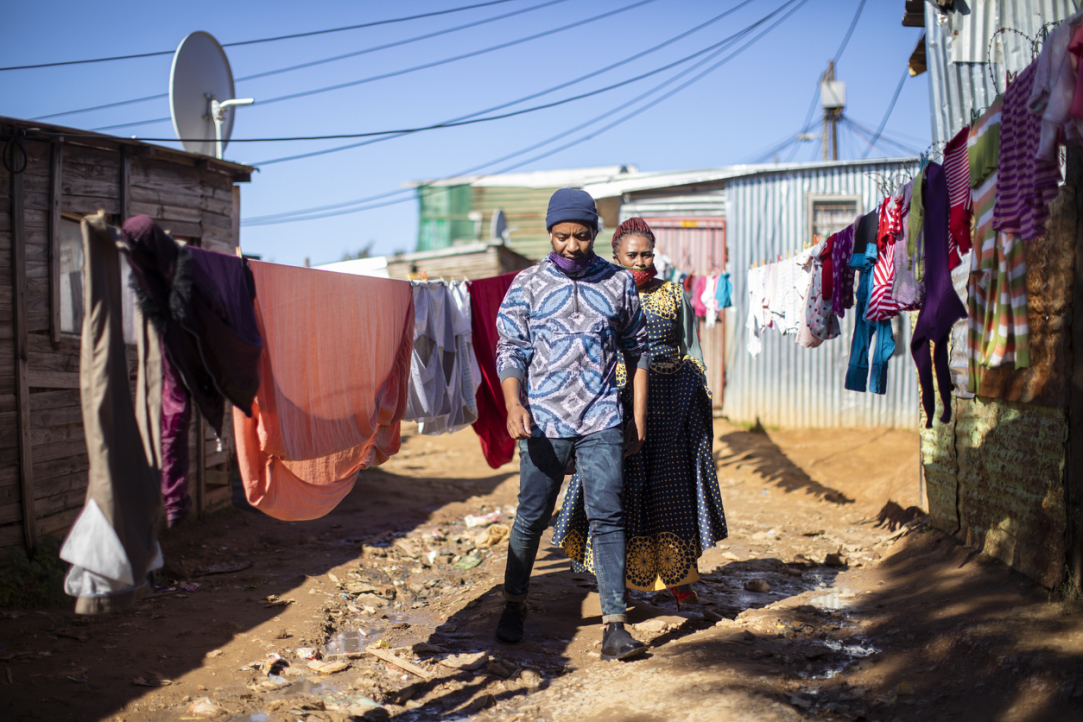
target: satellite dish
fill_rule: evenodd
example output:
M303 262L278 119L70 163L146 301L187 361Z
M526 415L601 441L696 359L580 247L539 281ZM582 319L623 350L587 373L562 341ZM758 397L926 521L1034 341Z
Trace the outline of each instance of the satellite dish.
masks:
M503 210L497 210L493 215L491 221L491 239L498 240L505 244L507 240L506 235L508 232L506 217Z
M233 125L233 106L254 104L254 99L235 99L233 76L224 50L214 37L202 30L190 34L182 40L174 55L170 76L170 102L173 125L178 138L186 151L214 157L221 159L230 137Z

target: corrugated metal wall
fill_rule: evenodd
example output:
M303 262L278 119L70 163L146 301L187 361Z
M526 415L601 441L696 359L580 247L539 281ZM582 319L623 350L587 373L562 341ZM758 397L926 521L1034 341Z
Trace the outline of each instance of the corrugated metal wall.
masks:
M1038 37L1043 24L1063 20L1077 11L1079 3L1073 0L969 0L967 10L942 14L927 2L925 6L925 18L933 140L939 142L948 140L970 121L970 110L987 108L996 95L987 60L993 60L992 68L1000 91L1004 89L1005 71L1018 72L1032 61L1030 44L1014 32L998 34L989 55L990 40L999 28L1016 29L1032 38Z
M762 352L756 359L749 356L744 325L748 315L747 270L755 262L800 249L809 238L808 195L858 196L861 200L860 212L870 211L880 198L874 172L890 172L905 164L898 163L841 162L834 166L738 178L727 185L727 244L734 295L736 338L727 351L727 382L724 412L734 421L752 422L758 418L766 425L820 427L891 426L914 428L917 424L919 396L915 370L909 354L909 323L896 324L902 340L889 367L888 393L883 396L846 391L843 387L855 314L849 312L842 322L842 336L811 350L795 345L792 336L783 337L771 329L765 333Z
M471 239L474 234L474 223L469 218L471 195L469 185L462 184L453 186L422 186L417 189L419 208L418 251L426 251L447 248L460 239Z
M693 194L669 196L641 197L633 196L622 203L620 210L620 223L632 217L725 217L725 190L717 190Z
M540 260L551 251L549 236L544 223L549 200L556 188L533 188L514 186L473 186L472 191L472 209L482 213L482 233L485 240L489 239L492 215L498 210L504 211L508 227L512 229L507 245L517 252L533 260Z

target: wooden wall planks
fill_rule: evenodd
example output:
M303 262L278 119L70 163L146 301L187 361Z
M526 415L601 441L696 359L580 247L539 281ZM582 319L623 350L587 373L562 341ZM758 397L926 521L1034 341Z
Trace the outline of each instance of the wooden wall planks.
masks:
M59 231L61 215L83 215L103 210L117 221L130 214L145 213L178 236L219 252L232 253L236 246L239 194L230 176L197 159L156 150L67 138L45 142L26 140L27 169L13 177L0 166L0 547L32 545L46 535L64 533L82 509L88 474L79 389L79 337L60 333L60 262ZM213 432L193 419L190 438L191 461L190 488L204 499L204 507L228 501L228 467L233 451L231 424L227 422L220 452Z

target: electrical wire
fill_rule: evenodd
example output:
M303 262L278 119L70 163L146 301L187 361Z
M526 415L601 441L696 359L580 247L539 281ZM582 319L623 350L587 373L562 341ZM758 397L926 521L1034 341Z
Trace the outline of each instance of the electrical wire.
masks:
M904 71L896 88L886 112L881 121L881 122L872 138L870 139L869 144L861 158L867 157L873 146L880 137L892 113L900 94L906 80L910 75L908 66Z
M919 155L920 151L911 146L890 137L885 133L881 133L880 137L876 139L877 147L882 143L891 146L900 151L909 155ZM850 117L844 115L841 120L852 127L866 142L872 138L875 132L871 129Z
M556 107L611 91L624 86L632 84L685 63L694 58L709 52L733 40L740 34L736 34L680 59L633 77L596 89L558 100L505 113L461 120L437 123L419 127L357 133L302 136L230 139L231 143L274 142L286 142L359 138L367 138L392 135L398 136L425 131L469 125L505 119ZM138 138L144 141L166 142L176 140L172 138ZM180 141L201 142L209 139L195 138L191 139L185 138ZM78 137L78 134L66 133L66 137Z
M837 64L846 48L861 15L866 2L866 0L860 0L858 7L845 36L833 58L833 62Z
M740 54L784 22L809 0L789 0L769 15L746 29L745 35L790 5L798 3L778 20L750 41L705 70L673 89L605 126L563 145L496 171L494 173L505 173L563 151L593 138L637 116L705 77ZM260 222L250 218L244 225L267 225L317 219L359 212L409 201L412 197L349 209ZM608 117L616 110L623 109L654 93L712 60L728 48L721 48L710 56L682 71L658 86L599 117ZM553 138L560 138L577 131L571 130ZM596 119L580 127L593 124Z
M781 152L792 145L799 147L805 142L799 137L814 129L818 124L822 124L822 119L817 119L816 121L812 121L796 134L764 150L758 152L754 155L750 157L749 163L756 164L761 163Z
M533 151L557 141L597 123L630 106L646 98L707 62L725 50L724 46L706 59L626 102L578 125L518 151L459 172L447 178L453 178L463 176ZM413 198L412 190L400 189L356 200L294 211L272 214L246 219L246 223L254 225L266 224L270 222L289 222L290 218L303 214L309 215L323 211L331 211L358 205L402 194L412 194L403 201ZM755 23L739 31L723 42L734 42L768 20L795 0L790 0L782 6ZM520 166L520 164L498 171L503 172ZM653 101L648 107L655 105L659 101ZM350 212L365 209L352 209ZM268 165L266 161L260 165Z
M462 121L518 104L582 82L634 61L685 38L694 33L707 27L728 15L749 4L753 0L744 0L732 8L710 19L657 45L600 69L541 91L495 106L463 116L457 117L443 122L450 123ZM289 161L319 156L372 144L401 137L410 133L399 133L350 144L257 162L253 165L264 166ZM698 54L710 51L715 46L710 46ZM727 42L727 38L716 45Z
M261 106L330 92L403 75L471 58L531 41L575 28L631 10L658 0L638 0L631 4L591 17L538 33L478 50L423 64L360 79L274 97L257 101L256 105ZM115 129L168 121L169 117L159 118L94 128L97 131Z
M866 0L860 0L859 4L845 35L833 58L833 63L837 65L843 54L852 36L854 30L861 16ZM810 124L819 96L820 91L819 84L817 84L802 128L808 128ZM787 160L787 162L791 161L798 150L795 147L794 151ZM801 130L798 134L806 132L808 130Z
M360 24L278 36L222 44L225 47L234 47L320 35L379 26L450 14L478 8L502 4L514 0L489 0L489 1L445 10ZM20 70L85 64L170 55L174 54L175 50L152 52L79 60L0 67L0 71Z
M413 37L348 53L236 78L237 83L274 75L393 48L471 28L530 12L564 2L569 0L550 0L546 2L500 15ZM84 108L49 114L33 118L33 120L43 120L88 112L125 106L147 101L169 98L168 92Z

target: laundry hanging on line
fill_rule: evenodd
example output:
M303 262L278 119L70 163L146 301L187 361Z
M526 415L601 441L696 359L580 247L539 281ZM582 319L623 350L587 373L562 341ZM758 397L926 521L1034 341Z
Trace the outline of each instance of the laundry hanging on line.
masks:
M400 447L400 422L406 412L414 325L412 289L408 282L254 262L250 263L256 287L256 316L265 345L261 362L259 390L249 415L235 407L233 417L239 466L248 502L268 515L285 520L313 519L327 514L352 490L358 471L384 461Z
M164 565L156 534L161 512L161 438L154 428L161 411L161 339L156 329L137 311L137 398L134 404L130 393L126 352L123 336L119 247L128 241L121 229L108 225L103 212L84 218L81 224L84 262L83 286L84 312L80 345L80 393L89 466L86 502L62 545L59 557L72 565L64 580L65 593L76 598L76 614L96 614L127 608L150 589L149 574Z
M465 282L424 281L412 283L415 320L409 398L404 420L419 422L419 433L431 435L453 433L474 423L478 418L476 391L481 382L481 374L473 347L469 288Z
M513 272L493 277L468 281L474 346L482 381L476 392L478 418L472 427L478 435L484 457L491 468L497 468L512 461L516 444L507 432L507 414L500 381L496 367L496 348L497 340L496 319L501 304L517 273Z
M136 216L125 222L122 248L131 268L132 284L140 312L155 326L163 340L163 399L161 429L163 450L162 483L168 526L173 526L186 516L192 506L186 483L189 467L188 425L193 402L218 436L222 435L226 402L248 410L259 386L259 360L264 346L255 319L253 300L255 287L245 259L178 243L148 216Z

